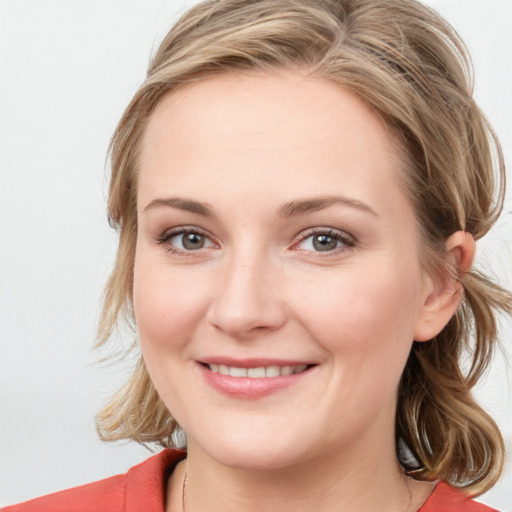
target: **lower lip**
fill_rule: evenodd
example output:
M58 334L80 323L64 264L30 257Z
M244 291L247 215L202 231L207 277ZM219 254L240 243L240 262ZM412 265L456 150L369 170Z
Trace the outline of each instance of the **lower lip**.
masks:
M206 380L214 389L232 397L246 399L256 399L264 397L295 384L302 380L314 368L311 367L301 373L297 374L267 378L234 377L213 372L200 363L200 368Z

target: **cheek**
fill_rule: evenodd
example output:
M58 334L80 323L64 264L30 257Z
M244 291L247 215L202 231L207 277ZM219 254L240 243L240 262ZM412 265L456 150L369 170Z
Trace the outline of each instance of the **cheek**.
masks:
M188 338L203 317L205 312L208 293L201 284L200 280L185 272L174 272L168 267L152 261L141 256L135 260L133 298L134 312L139 334L141 345L145 354L150 351L171 350L187 343Z
M412 342L421 302L420 289L417 284L421 278L419 272L414 268L403 268L386 265L383 273L380 266L365 266L358 269L341 269L336 273L332 273L327 280L315 279L314 283L305 283L305 289L295 291L295 306L303 312L302 317L319 342L329 351L339 353L345 356L364 359L371 363L375 358L372 354L382 356L395 353L408 354Z

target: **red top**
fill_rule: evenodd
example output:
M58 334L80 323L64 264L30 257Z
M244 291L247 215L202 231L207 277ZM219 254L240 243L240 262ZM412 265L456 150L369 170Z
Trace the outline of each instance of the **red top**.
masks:
M165 496L166 482L174 467L187 454L183 451L167 449L131 468L125 475L118 475L99 481L34 499L24 503L4 508L2 512L165 512ZM494 512L491 508L473 501L463 494L443 482L439 482L430 496L418 512Z

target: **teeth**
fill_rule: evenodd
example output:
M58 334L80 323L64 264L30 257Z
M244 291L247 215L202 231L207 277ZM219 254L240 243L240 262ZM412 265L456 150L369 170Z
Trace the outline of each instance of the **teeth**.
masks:
M307 365L287 366L282 366L272 365L265 367L246 368L232 367L225 365L210 364L208 367L214 373L219 373L223 375L228 375L234 377L265 378L271 378L280 376L284 376L301 373L307 369Z
M293 373L294 369L294 367L292 366L285 366L281 368L281 375L289 375Z
M251 368L247 370L247 376L253 378L264 378L266 374L265 367L258 367L254 368Z
M306 370L307 369L307 365L299 365L295 367L291 367L293 368L293 373L296 374L300 373Z
M276 377L280 375L280 367L278 366L267 366L265 370L266 377Z
M229 375L235 377L247 377L247 375L248 373L246 368L229 367Z

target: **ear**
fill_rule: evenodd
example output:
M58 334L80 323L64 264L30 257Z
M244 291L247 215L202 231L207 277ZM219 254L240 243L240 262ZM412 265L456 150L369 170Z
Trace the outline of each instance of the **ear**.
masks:
M436 275L428 277L425 281L425 296L415 329L414 336L414 341L428 341L440 333L455 313L463 297L463 288L459 278L471 268L475 254L476 246L473 236L465 231L457 231L448 238L445 245L446 250L444 256L448 272L439 271Z

